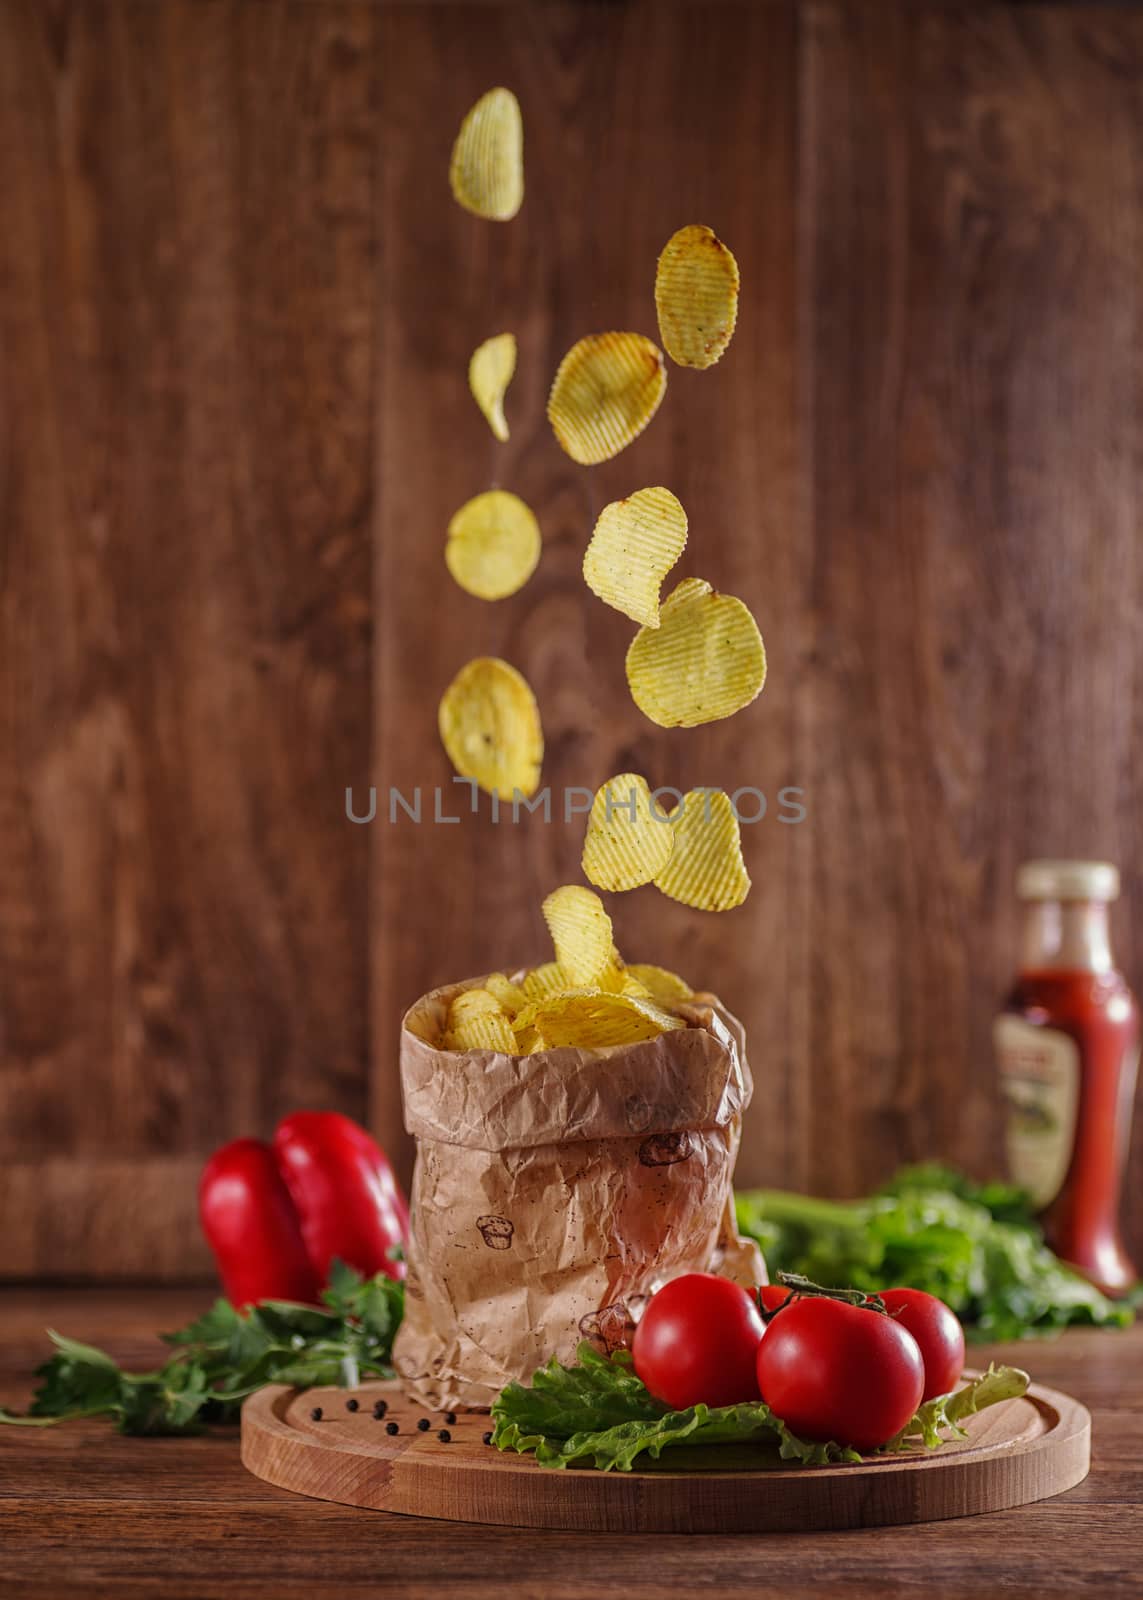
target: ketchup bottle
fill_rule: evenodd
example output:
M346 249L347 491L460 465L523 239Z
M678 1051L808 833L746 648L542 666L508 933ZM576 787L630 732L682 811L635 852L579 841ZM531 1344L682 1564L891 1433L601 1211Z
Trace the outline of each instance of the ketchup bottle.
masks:
M1107 907L1119 894L1119 873L1110 863L1036 860L1019 868L1016 894L1025 903L1020 972L994 1027L995 1048L1007 1111L1007 1146L1012 1177L1029 1191L1049 1246L1108 1294L1122 1294L1137 1276L1122 1247L1118 1224L1119 1201L1129 1138L1140 1038L1140 1014L1134 995L1112 961Z

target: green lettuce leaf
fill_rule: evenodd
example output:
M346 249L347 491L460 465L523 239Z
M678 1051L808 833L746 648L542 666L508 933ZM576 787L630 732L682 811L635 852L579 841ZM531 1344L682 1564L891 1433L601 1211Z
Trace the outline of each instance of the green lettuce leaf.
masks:
M1121 1326L1132 1322L1131 1309L1111 1301L1047 1250L1018 1190L1002 1184L978 1185L944 1167L925 1165L903 1169L881 1193L861 1201L835 1202L779 1191L748 1191L737 1196L739 1230L760 1243L772 1278L779 1272L797 1273L827 1287L854 1287L872 1293L906 1283L944 1300L965 1324L968 1339L998 1341L1045 1333L1076 1323Z
M752 1445L764 1447L774 1464L781 1461L807 1465L862 1459L857 1452L832 1442L821 1443L799 1439L762 1401L712 1409L702 1404L675 1412L654 1399L635 1374L625 1351L608 1358L581 1343L574 1366L564 1367L554 1359L537 1371L531 1385L509 1384L492 1405L493 1444L502 1450L533 1454L541 1466L560 1469L586 1463L600 1470L630 1471L642 1453L657 1461L666 1449L682 1446ZM955 1393L927 1403L888 1448L935 1447L942 1443L942 1428L961 1434L960 1419L990 1404L1022 1394L1028 1386L1027 1375L1012 1368L993 1368Z

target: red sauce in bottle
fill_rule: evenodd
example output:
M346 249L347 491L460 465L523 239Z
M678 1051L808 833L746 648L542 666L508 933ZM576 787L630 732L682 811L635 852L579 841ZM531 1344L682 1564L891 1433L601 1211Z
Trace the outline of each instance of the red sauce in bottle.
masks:
M1140 1037L1140 1012L1133 994L1111 959L1107 905L1118 896L1118 872L1109 864L1086 862L1029 862L1020 870L1016 889L1025 906L1021 969L994 1027L997 1058L1008 1109L1007 1140L1011 1175L1031 1192L1049 1245L1110 1295L1125 1292L1137 1277L1119 1239L1118 1212L1129 1137Z

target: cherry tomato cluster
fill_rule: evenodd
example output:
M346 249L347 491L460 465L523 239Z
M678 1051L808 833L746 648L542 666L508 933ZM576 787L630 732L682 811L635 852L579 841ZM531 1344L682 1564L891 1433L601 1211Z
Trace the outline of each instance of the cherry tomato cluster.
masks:
M950 1392L961 1378L965 1349L964 1331L952 1311L938 1298L911 1288L891 1289L876 1297L770 1285L753 1292L713 1274L695 1273L673 1280L653 1296L636 1331L632 1351L636 1373L654 1396L676 1410L703 1402L712 1408L762 1399L793 1433L810 1440L829 1440L866 1452L879 1448L905 1427L923 1401Z

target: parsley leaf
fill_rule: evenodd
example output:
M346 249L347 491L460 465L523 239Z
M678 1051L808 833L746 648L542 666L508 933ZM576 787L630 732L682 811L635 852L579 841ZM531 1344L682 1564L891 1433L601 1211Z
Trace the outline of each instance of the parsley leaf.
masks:
M300 1387L357 1382L363 1377L390 1377L392 1343L403 1313L403 1285L382 1274L368 1280L340 1262L334 1262L323 1308L269 1300L240 1313L223 1299L184 1328L161 1336L174 1352L165 1364L151 1372L129 1375L105 1352L48 1330L56 1351L35 1373L41 1381L26 1416L0 1411L0 1424L43 1426L80 1417L107 1416L124 1433L138 1435L187 1434L197 1432L207 1423L234 1420L244 1397L268 1383L285 1383Z

